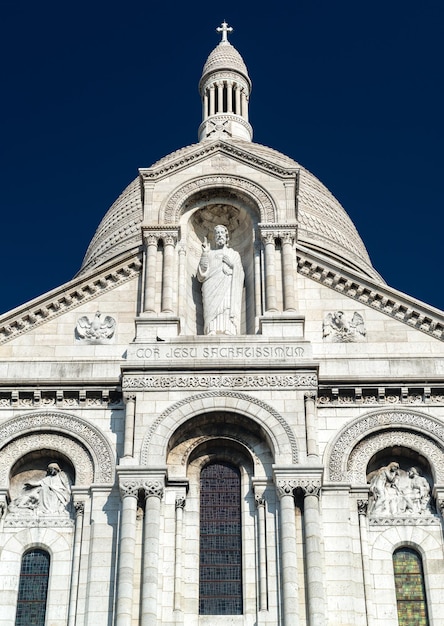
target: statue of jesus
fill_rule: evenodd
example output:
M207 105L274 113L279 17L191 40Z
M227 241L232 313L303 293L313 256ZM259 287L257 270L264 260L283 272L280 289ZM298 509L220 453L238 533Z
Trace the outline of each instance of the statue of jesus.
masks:
M228 335L236 335L240 333L241 310L244 273L240 256L238 252L228 247L229 239L228 229L221 224L214 227L214 237L216 249L212 250L205 236L202 246L202 253L197 272L197 278L202 284L202 294L204 321L204 334L209 335L223 334Z

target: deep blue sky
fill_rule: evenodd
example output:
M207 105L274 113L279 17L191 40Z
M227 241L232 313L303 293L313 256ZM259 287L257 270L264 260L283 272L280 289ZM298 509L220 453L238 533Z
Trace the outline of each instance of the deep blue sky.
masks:
M235 30L230 39L245 59L253 84L250 111L256 141L275 148L296 159L322 180L349 212L367 247L374 265L390 285L444 310L442 267L444 188L444 98L443 94L444 4L441 0L311 0L267 3L231 1L221 3L80 0L74 3L56 1L0 0L0 52L2 61L1 132L0 136L2 241L0 248L1 280L0 312L4 312L73 278L98 224L113 201L142 168L174 150L196 141L201 109L197 86L204 61L221 37L214 30L224 18Z

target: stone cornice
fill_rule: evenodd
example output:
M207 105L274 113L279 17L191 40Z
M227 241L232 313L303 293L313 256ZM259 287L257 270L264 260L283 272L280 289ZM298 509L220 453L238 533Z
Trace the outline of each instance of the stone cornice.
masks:
M246 162L257 169L259 169L279 178L294 179L299 170L299 167L283 167L252 153L233 143L218 140L214 142L203 142L178 151L170 155L171 159L167 161L163 160L149 168L142 168L138 170L142 181L160 179L171 174L172 172L181 170L188 167L194 162L198 162L211 156L217 153L221 153L241 161Z
M105 292L109 291L134 278L138 274L142 264L138 255L131 253L97 269L97 271L86 275L81 274L63 285L7 313L0 317L0 344L5 343L10 340L95 298Z
M444 313L415 299L395 290L384 284L375 282L361 274L355 273L351 270L336 266L302 247L298 247L298 272L319 283L367 306L375 309L386 315L444 342Z

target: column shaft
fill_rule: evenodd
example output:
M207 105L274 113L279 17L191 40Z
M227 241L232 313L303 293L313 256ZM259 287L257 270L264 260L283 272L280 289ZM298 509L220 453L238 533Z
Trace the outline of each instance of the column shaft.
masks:
M267 610L268 606L267 570L266 534L265 517L265 502L264 497L256 496L256 500L258 519L259 566L259 586L260 590L259 601L259 610L263 611Z
M305 415L306 429L307 451L307 458L314 460L318 460L319 457L318 452L317 433L316 424L316 407L315 403L316 395L314 392L307 392L304 397L305 401Z
M68 626L75 626L76 622L78 592L80 569L81 548L83 531L84 509L84 502L75 502L74 506L76 511L73 553L71 583L70 600L69 607Z
M219 113L223 112L223 83L218 83L217 87L218 91L217 113Z
M156 283L157 246L158 242L157 236L151 235L146 237L146 257L145 279L144 310L147 312L155 313Z
M176 274L174 266L174 254L175 238L173 235L164 236L163 261L162 290L162 312L173 313L173 303L174 279L176 278Z
M308 606L309 626L325 626L325 604L323 578L319 513L319 503L318 496L310 492L306 493L304 500L304 520L306 552L307 592Z
M296 301L294 277L294 262L293 258L294 254L293 247L293 238L290 233L283 235L282 244L283 264L282 262L283 278L284 304L284 311L296 311Z
M373 592L372 577L370 571L370 565L368 545L368 537L366 515L368 504L367 500L358 500L359 526L361 550L361 557L363 574L364 590L366 612L367 626L373 626L374 622L374 611Z
M135 402L136 400L134 395L125 397L126 404L125 417L124 449L124 456L132 456L133 454L134 427L135 421Z
M296 534L295 513L293 491L284 493L280 492L280 508L281 512L280 535L282 570L282 586L284 626L296 626L298 623L299 611L298 588L297 552L296 539Z
M215 86L213 85L211 85L209 89L210 93L210 116L214 115L215 113Z
M182 544L183 522L183 510L185 506L185 498L176 498L175 509L176 520L175 529L175 566L174 589L174 610L181 610L182 586Z
M142 578L142 607L141 626L155 626L158 624L157 617L158 595L159 582L158 579L159 574L158 570L159 548L160 504L161 488L158 484L154 488L150 486L146 490L146 501L144 523L143 575Z
M275 238L273 234L268 234L264 237L265 249L265 272L266 294L266 311L277 311L276 276L275 271Z
M118 568L117 605L116 626L132 626L132 620L133 593L134 579L135 550L136 538L137 487L132 485L124 491L122 489L122 508L119 563Z
M239 86L235 85L235 100L236 114L240 116L241 116L241 92Z
M232 83L227 83L227 87L226 85L227 91L227 110L230 114L232 111L232 103L233 87Z

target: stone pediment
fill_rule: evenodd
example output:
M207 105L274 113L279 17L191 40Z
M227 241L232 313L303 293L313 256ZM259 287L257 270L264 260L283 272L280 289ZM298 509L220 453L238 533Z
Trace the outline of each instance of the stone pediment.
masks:
M281 162L276 157L279 153L266 147L253 144L233 141L229 142L220 140L212 142L202 142L198 144L194 144L172 153L148 168L140 168L139 172L143 181L156 181L206 160L210 160L214 170L223 173L230 169L230 160L243 163L268 174L281 179L294 179L300 168L297 163L281 155ZM269 158L264 155L270 151Z
M15 309L0 316L0 344L4 343L41 325L95 298L105 292L109 291L134 278L140 271L142 264L139 256L133 253L123 258L115 259L106 265L102 266L88 275L83 274L55 289Z
M419 301L384 284L374 282L366 276L330 262L324 257L312 252L302 246L298 246L298 272L303 275L360 303L377 310L390 317L406 324L439 340L444 341L444 312Z

